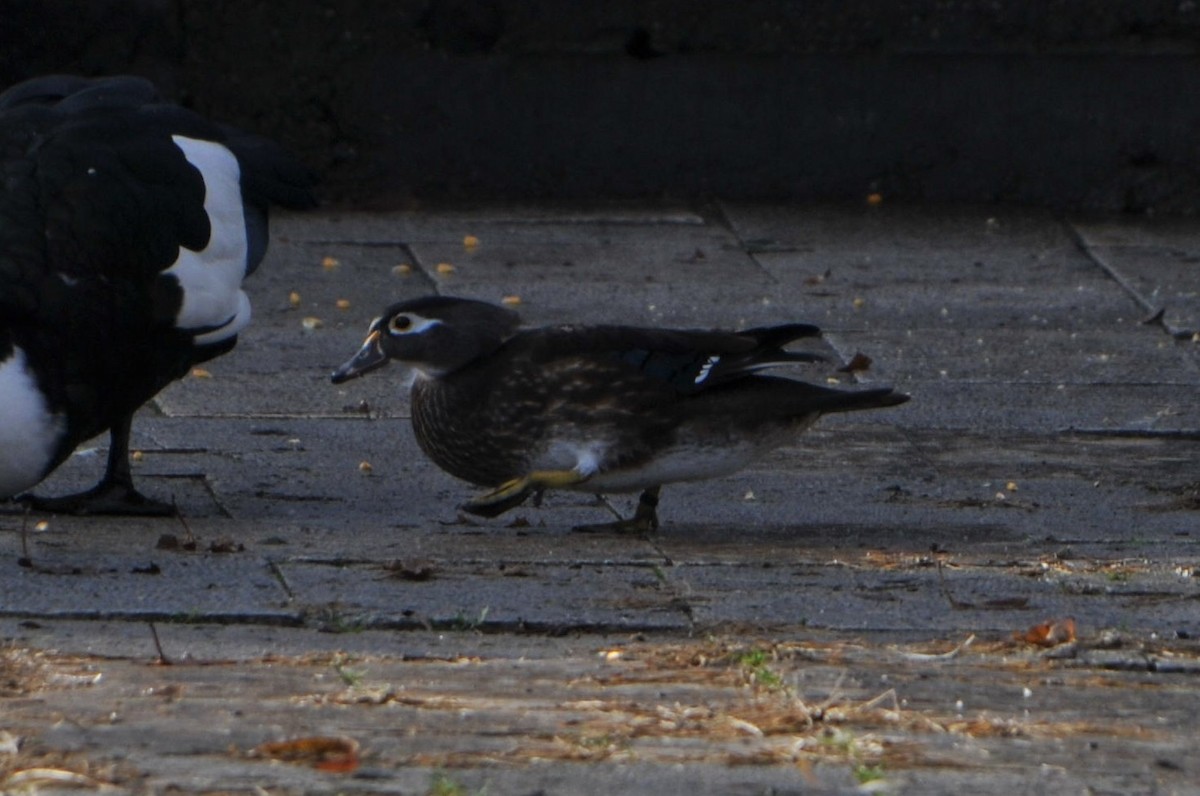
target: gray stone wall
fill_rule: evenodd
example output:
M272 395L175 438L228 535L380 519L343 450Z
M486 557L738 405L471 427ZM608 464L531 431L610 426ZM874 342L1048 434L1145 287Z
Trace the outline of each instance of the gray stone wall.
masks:
M157 80L169 94L202 111L283 139L322 173L330 201L388 207L416 198L722 197L805 200L860 199L874 192L896 201L992 201L1131 211L1192 212L1200 195L1200 58L1200 9L1193 0L1064 2L1047 1L713 0L398 0L288 2L260 0L0 0L0 80L5 84L45 71L138 72Z

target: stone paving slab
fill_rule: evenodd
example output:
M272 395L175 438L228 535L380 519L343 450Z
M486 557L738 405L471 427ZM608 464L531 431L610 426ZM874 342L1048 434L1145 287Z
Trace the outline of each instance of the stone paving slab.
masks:
M1110 219L1098 220L1076 220L1074 227L1088 253L1132 294L1149 315L1162 311L1162 324L1174 336L1185 340L1200 332L1200 243L1196 237L1194 225L1184 220L1166 219L1135 223L1125 220Z
M715 202L701 207L492 207L281 216L269 258L247 284L257 315L235 351L164 391L134 422L135 474L146 492L177 502L180 519L44 518L0 509L0 730L21 738L20 753L0 752L0 791L12 770L58 764L130 792L431 792L440 783L471 792L841 793L873 788L891 792L1195 792L1195 678L1199 671L1195 446L1200 427L1200 346L1191 340L1191 253L1200 250L1200 228L1190 221L1059 219L1042 212L1003 208L772 206ZM611 515L589 495L559 494L490 522L461 516L456 507L476 491L430 466L410 435L404 373L398 366L334 388L327 374L359 346L368 321L389 302L434 291L498 300L513 295L528 323L612 321L708 327L810 319L828 329L823 351L844 362L860 350L874 361L865 373L811 365L796 373L820 382L898 385L914 400L890 411L833 417L735 477L664 489L660 531L645 538L571 531ZM349 736L361 744L359 768L349 775L244 756L259 743L311 735ZM51 495L90 484L102 468L106 439L93 440L38 489ZM1045 649L1020 639L1044 623L1059 627L1073 616L1076 642ZM627 513L633 497L609 496L608 503ZM1143 322L1158 302L1164 325ZM195 546L163 546L164 534Z

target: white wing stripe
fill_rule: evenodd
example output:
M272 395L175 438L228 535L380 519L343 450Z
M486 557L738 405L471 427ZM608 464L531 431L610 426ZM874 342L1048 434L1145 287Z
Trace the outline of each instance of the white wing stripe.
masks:
M172 139L187 159L200 173L205 185L204 209L209 218L211 229L210 239L204 249L196 251L181 247L176 261L165 273L176 277L183 291L183 302L175 320L176 327L182 329L210 329L198 338L198 342L215 342L233 336L248 324L250 319L250 302L240 288L246 273L248 247L240 183L240 168L236 158L227 148L217 143L175 135Z

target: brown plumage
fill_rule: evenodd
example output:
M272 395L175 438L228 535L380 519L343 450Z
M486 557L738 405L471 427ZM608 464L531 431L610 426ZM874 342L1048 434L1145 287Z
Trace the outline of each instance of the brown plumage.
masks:
M396 359L419 372L412 389L413 425L419 445L436 464L450 474L493 491L464 505L465 510L492 517L547 489L607 492L643 491L643 499L632 527L655 528L658 487L665 483L710 478L736 472L812 424L823 413L896 406L909 398L888 388L858 391L834 390L791 379L760 375L756 371L784 364L821 360L819 355L783 350L793 340L819 336L816 326L793 324L731 332L606 326L563 326L518 330L519 318L510 310L483 302L447 297L430 297L393 305L372 324L362 349L333 375L334 382L345 381Z

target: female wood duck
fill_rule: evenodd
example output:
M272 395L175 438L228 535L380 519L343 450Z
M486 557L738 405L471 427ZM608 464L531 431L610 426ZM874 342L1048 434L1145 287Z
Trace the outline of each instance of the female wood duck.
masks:
M133 487L128 458L131 417L141 405L196 364L231 350L251 314L241 283L266 254L268 203L302 207L313 204L310 173L273 143L214 123L162 99L150 82L134 77L89 79L51 75L19 84L0 94L0 322L0 499L10 498L36 485L86 439L108 430L111 440L105 475L90 492L48 500L28 499L36 508L73 513L166 513L171 507L144 497Z
M889 388L847 392L756 373L779 364L822 360L819 355L783 351L787 342L820 335L815 326L794 324L726 332L603 326L558 326L521 330L519 316L509 309L474 300L435 296L395 304L371 324L362 349L331 376L339 384L397 359L417 372L412 391L412 421L420 447L439 467L459 478L493 490L464 504L465 511L491 518L550 488L597 493L643 491L634 517L598 528L646 532L657 528L657 497L662 484L712 478L735 472L789 440L825 413L896 406L909 398Z

